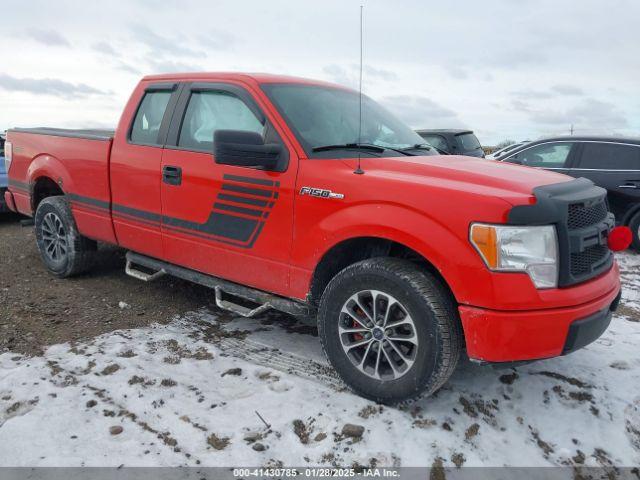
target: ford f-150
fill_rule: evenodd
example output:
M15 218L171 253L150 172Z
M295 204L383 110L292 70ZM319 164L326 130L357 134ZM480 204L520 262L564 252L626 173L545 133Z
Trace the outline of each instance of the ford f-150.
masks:
M529 361L567 354L597 339L607 327L620 298L619 270L607 240L615 222L606 205L606 192L588 180L521 166L457 156L440 157L422 138L372 100L346 88L317 81L263 74L202 73L147 76L136 87L115 130L11 129L7 136L9 188L4 197L10 209L34 217L37 243L46 267L59 278L87 272L96 253L96 242L115 244L127 250L127 273L147 282L165 273L210 286L219 306L250 317L271 307L316 322L327 357L340 376L356 393L388 404L435 392L450 377L463 351L474 361L493 363Z

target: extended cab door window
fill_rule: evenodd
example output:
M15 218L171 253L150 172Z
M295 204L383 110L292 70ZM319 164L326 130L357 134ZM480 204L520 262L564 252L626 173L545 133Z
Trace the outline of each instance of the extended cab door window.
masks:
M142 101L139 107L132 125L129 137L131 143L146 145L157 145L162 143L159 137L160 131L168 104L173 91L150 91L145 93Z
M573 142L555 142L540 144L523 150L505 160L506 162L516 163L528 166L549 169L565 169L567 166L569 155L573 146Z

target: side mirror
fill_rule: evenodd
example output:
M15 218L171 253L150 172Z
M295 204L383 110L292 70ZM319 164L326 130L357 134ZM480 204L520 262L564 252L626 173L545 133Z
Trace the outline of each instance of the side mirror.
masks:
M282 146L278 144L265 144L261 135L255 132L236 130L215 130L213 136L213 152L216 163L220 164L249 167L261 167L265 169L276 169L282 153Z

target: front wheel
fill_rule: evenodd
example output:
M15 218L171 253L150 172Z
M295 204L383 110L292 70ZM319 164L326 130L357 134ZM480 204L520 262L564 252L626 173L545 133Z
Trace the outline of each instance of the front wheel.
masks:
M79 233L68 202L62 195L45 198L38 206L35 216L35 229L37 245L44 263L47 268L51 273L59 278L65 278L85 272L92 266L97 246L96 242L83 236Z
M359 262L344 269L330 282L321 299L318 321L320 337L328 359L345 383L357 393L380 403L395 404L423 395L430 395L442 386L454 371L462 349L462 335L458 315L450 294L437 278L408 261L390 258L376 258Z

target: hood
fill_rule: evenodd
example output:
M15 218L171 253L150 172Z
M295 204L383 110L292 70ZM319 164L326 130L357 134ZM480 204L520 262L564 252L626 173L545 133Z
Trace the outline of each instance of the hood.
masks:
M439 156L422 156L367 159L362 158L362 166L367 174L396 179L407 182L444 187L449 187L453 190L463 190L481 195L490 195L499 197L513 204L529 203L533 197L533 189L538 186L560 183L574 179L566 175L540 169L470 157L453 155Z

